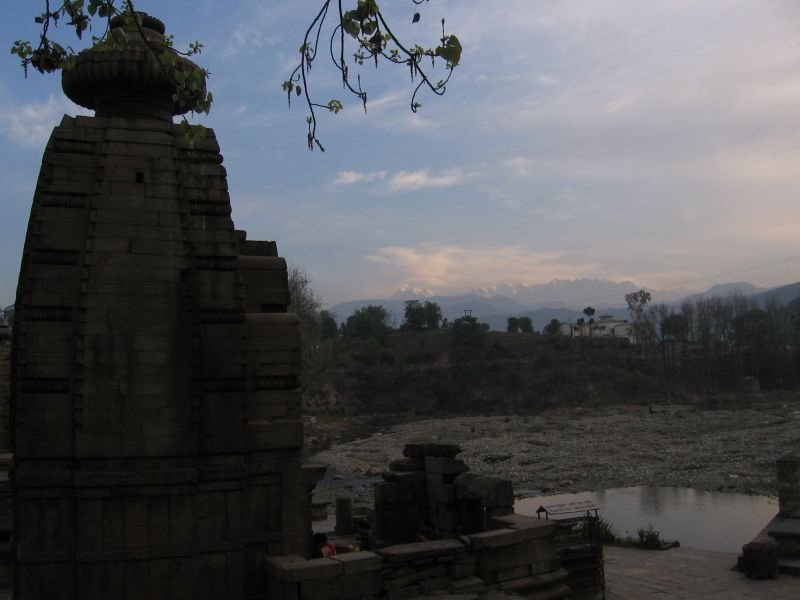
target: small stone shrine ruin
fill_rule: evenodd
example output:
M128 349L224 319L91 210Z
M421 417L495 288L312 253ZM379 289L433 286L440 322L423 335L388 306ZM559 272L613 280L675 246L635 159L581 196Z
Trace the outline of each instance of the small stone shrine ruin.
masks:
M191 145L171 119L189 108L172 100L175 88L169 69L186 72L198 67L182 58L166 69L152 52L172 53L163 43L164 25L156 19L140 13L141 30L113 19L111 35L126 38L125 48L83 51L61 80L66 96L95 112L95 117L64 117L48 142L35 192L22 261L13 329L11 379L11 444L13 453L15 598L63 600L154 599L264 599L267 595L264 561L267 555L310 552L310 493L322 470L300 464L303 437L298 380L300 362L298 321L285 311L289 302L286 267L273 242L251 241L233 227L226 175L213 131Z
M556 600L573 596L569 585L572 573L562 565L557 544L558 522L513 514L514 496L510 480L470 473L465 462L454 457L461 451L456 444L406 444L403 458L393 461L375 490L374 518L377 536L386 544L373 551L344 552L327 558L308 559L298 555L275 556L266 559L271 600L393 600L430 598L431 594L474 600L485 594L516 595L524 598ZM603 591L602 555L591 566L595 591ZM426 522L440 539L415 541Z

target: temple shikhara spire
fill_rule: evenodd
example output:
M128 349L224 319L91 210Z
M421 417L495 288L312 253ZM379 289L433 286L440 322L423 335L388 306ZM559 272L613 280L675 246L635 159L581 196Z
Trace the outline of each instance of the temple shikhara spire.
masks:
M213 131L190 144L172 117L189 109L185 101L175 99L175 73L198 68L163 45L164 24L140 13L137 25L120 18L114 20L112 36L125 36L127 44L81 52L73 69L63 71L63 90L73 101L96 111L95 117L64 117L47 144L31 210L20 274L13 332L11 424L15 518L13 538L16 599L101 600L129 598L245 599L265 597L264 557L271 554L308 553L310 542L309 493L321 473L300 463L303 438L298 378L301 360L298 320L286 311L289 301L286 266L273 242L248 240L233 224L225 170Z

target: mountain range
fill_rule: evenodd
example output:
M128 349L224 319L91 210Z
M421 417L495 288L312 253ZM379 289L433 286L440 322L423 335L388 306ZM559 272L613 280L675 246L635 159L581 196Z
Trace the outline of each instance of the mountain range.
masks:
M431 290L404 286L387 299L361 299L338 304L329 308L339 321L343 321L357 309L370 305L382 305L391 312L390 324L395 327L402 324L406 300L435 301L441 308L444 317L451 321L464 315L466 310L495 330L504 330L509 316L528 316L538 331L554 318L565 323L585 316L581 312L587 305L596 308L595 318L606 315L621 319L629 318L625 295L642 289L631 282L614 282L599 280L584 279L580 280L555 280L545 284L508 284L472 289L462 294L438 295ZM654 301L678 307L684 301L692 301L715 296L726 296L735 292L754 297L762 305L771 299L785 305L800 295L800 283L771 288L760 288L744 281L714 285L703 293L690 293L685 290L649 290Z

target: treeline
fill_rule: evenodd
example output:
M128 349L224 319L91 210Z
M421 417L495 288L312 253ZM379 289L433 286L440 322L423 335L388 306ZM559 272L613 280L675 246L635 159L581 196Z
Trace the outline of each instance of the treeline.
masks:
M772 302L762 306L741 294L690 301L676 307L653 303L645 290L627 296L634 336L631 344L626 338L572 337L560 334L560 322L553 320L539 335L524 318L510 318L506 332L489 331L489 326L468 314L448 322L436 302L407 301L399 326L386 308L377 304L359 308L340 322L324 309L301 276L299 289L294 291L292 309L300 314L303 339L302 389L308 410L346 412L409 412L419 413L524 411L552 405L586 403L649 402L755 389L756 381L762 390L795 390L798 386L798 348L800 344L800 298L785 306ZM593 309L587 306L585 313L591 325Z
M800 321L797 317L800 306L800 297L786 306L771 299L762 307L753 299L737 293L723 297L717 296L685 302L678 307L650 303L650 295L643 291L626 296L632 318L635 341L644 356L659 360L665 389L668 394L684 390L696 393L710 393L751 389L757 385L763 389L795 389L798 384L798 347L800 343Z

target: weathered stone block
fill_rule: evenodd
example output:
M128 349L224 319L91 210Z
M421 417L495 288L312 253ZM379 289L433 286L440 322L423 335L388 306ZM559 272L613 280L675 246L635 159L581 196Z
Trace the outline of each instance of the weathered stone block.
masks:
M469 561L461 560L457 559L449 565L449 574L452 578L457 579L475 576L477 567L476 559L472 556Z
M456 556L464 552L464 547L462 543L456 540L437 540L429 542L417 542L409 544L399 544L395 546L388 546L375 551L385 560L391 563L398 563L429 558L437 558L448 554Z
M563 569L559 569L550 573L507 581L500 584L500 589L504 591L523 593L527 590L533 590L555 584L566 580L568 576L568 572ZM563 598L562 594L554 597ZM567 594L569 594L569 588L566 588Z
M477 577L469 577L452 581L448 588L452 594L460 594L472 592L480 592L485 589L485 585L483 581Z
M299 561L287 561L281 564L274 565L275 569L274 573L276 577L283 581L296 582L303 582L316 579L340 576L344 574L344 568L343 563L327 558L321 558Z
M386 600L404 600L418 596L420 592L420 587L417 585L416 585L396 590L387 591L384 595Z
M403 458L392 460L389 465L389 470L396 472L404 472L423 471L425 467L425 463L424 458Z
M384 581L383 585L385 590L395 590L419 583L426 579L431 579L441 577L446 574L446 567L443 565L435 565L422 568L413 569L411 573L394 576L396 575L390 571L384 573Z
M349 575L305 581L300 584L300 600L372 600L378 597L381 591L381 577L378 571Z
M468 466L461 460L457 460L444 457L439 457L427 456L425 459L425 469L427 474L434 474L444 476L451 475L456 476L469 470Z
M501 515L494 517L490 520L490 527L495 528L526 529L534 529L538 531L539 535L543 537L554 534L557 528L557 522L513 513L508 515Z
M426 481L426 476L424 471L403 471L399 472L395 471L386 471L381 474L383 479L388 482L398 483L406 489L409 487L417 487L413 484L419 484L424 488Z
M528 565L521 565L514 567L510 567L506 569L501 569L495 572L495 577L496 581L499 582L530 576L530 569Z
M399 484L395 483L382 482L375 485L375 501L376 505L388 504L398 502L404 499L401 495Z
M554 532L553 526L546 526L539 527L527 527L520 529L513 529L505 528L492 530L469 535L471 547L475 550L487 549L517 544L546 537Z
M381 561L380 556L372 552L366 551L341 553L330 558L342 563L345 575L370 572L380 570L381 566Z
M514 505L514 494L512 484L510 480L469 473L462 473L455 478L454 483L457 497L461 499L478 499L487 507L509 507Z
M428 497L433 501L449 504L456 502L456 491L454 486L450 484L445 484L433 482L432 484L429 478L429 482L427 487L428 493Z

